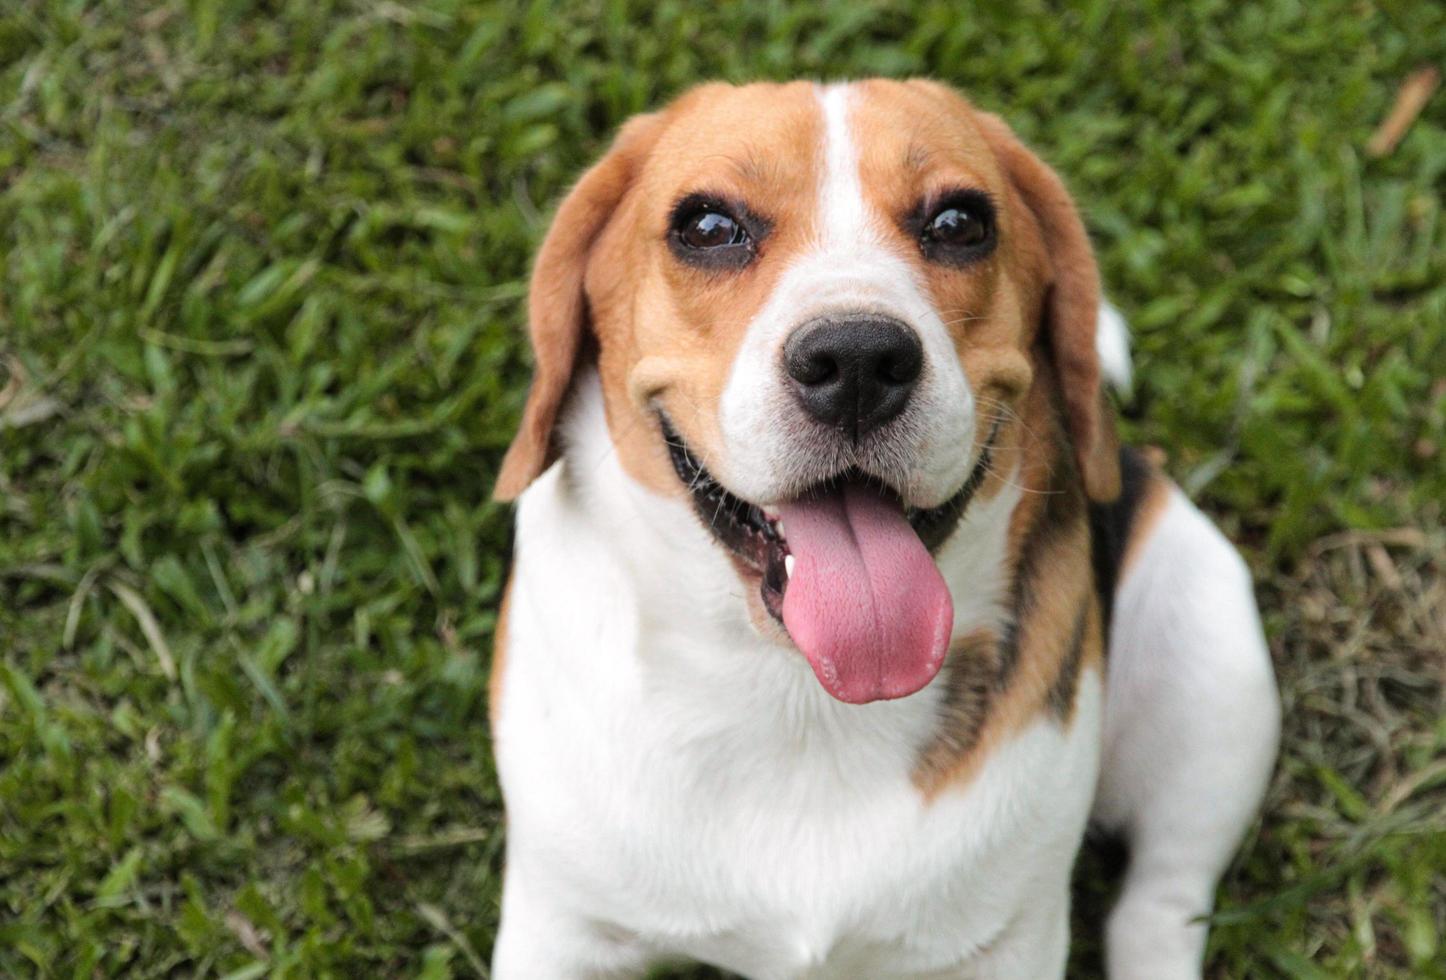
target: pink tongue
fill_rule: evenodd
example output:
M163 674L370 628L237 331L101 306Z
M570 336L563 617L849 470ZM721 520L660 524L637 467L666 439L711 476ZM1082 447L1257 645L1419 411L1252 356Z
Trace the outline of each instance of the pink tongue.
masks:
M944 659L953 622L952 599L936 565L898 507L864 486L847 485L823 498L783 505L778 508L795 565L784 594L782 621L827 691L843 702L858 703L906 696L922 688L936 675Z

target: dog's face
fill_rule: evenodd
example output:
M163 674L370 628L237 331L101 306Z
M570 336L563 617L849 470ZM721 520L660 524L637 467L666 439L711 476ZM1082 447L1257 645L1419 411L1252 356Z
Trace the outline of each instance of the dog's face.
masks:
M873 81L848 85L706 86L625 127L609 154L580 181L557 214L535 268L529 311L538 370L519 435L504 464L497 495L514 497L550 460L552 428L587 333L594 339L610 429L627 473L656 492L688 497L741 576L756 625L767 631L781 622L830 692L848 702L906 695L927 683L942 664L952 619L951 597L929 555L952 531L991 467L1019 448L1024 398L1041 379L1056 387L1087 491L1109 498L1116 483L1093 346L1099 289L1087 240L1062 185L999 121L933 83Z

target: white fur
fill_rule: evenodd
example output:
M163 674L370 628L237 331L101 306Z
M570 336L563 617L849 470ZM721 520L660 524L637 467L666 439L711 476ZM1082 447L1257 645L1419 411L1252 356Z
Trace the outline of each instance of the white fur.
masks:
M910 505L926 509L949 499L973 468L974 454L959 449L971 446L975 424L975 402L946 327L907 260L885 246L877 229L888 219L869 211L860 186L857 157L848 123L848 86L836 85L820 89L819 101L824 123L824 168L815 206L816 241L790 264L770 298L751 321L721 400L720 421L725 448L722 458L704 460L711 472L740 497L766 505L788 498L852 463L895 484ZM818 426L804 415L781 368L781 349L796 328L826 313L863 311L885 314L901 320L916 330L924 349L924 370L902 415L861 447L834 446L823 452Z
M609 440L596 375L586 375L566 428L567 455L524 494L518 511L518 549L495 745L509 816L507 879L495 978L636 977L651 965L679 957L707 961L755 978L1060 977L1067 948L1068 876L1087 812L1132 843L1131 869L1108 931L1110 974L1115 980L1197 978L1214 885L1256 809L1274 757L1279 708L1245 567L1227 543L1178 491L1119 588L1104 703L1097 673L1085 674L1074 720L1066 730L1045 717L994 752L968 786L927 804L908 777L937 716L937 686L897 701L850 707L825 696L801 655L760 639L748 623L736 575L684 503L652 495L624 475ZM957 605L956 635L1001 622L1005 521L1019 495L1013 491L973 509L938 558Z
M818 216L820 244L823 248L848 252L863 243L876 243L878 237L866 208L858 168L858 155L848 123L849 87L845 84L834 84L821 89L819 99L825 126L825 168Z
M1065 956L1068 876L1092 796L1099 742L1101 690L1097 674L1086 674L1075 719L1067 729L1045 716L997 750L967 787L927 802L909 778L920 750L935 730L939 686L900 700L853 706L830 699L798 652L761 640L747 620L736 574L684 503L654 496L627 478L611 450L595 375L583 378L565 434L567 461L552 468L522 496L496 751L509 814L507 889L494 972L499 979L633 975L645 965L674 957L703 959L755 978L956 976L964 964L1005 977L1057 975ZM972 510L939 561L957 601L956 633L998 623L1003 614L1005 525L1016 491Z
M1096 347L1103 375L1110 384L1122 393L1128 395L1132 384L1132 371L1129 330L1126 322L1119 310L1106 300L1102 300L1097 318Z

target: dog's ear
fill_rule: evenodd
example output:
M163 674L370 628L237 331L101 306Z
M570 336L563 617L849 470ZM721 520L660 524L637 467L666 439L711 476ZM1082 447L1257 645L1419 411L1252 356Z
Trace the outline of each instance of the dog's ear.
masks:
M1009 179L1032 214L1042 235L1047 279L1043 313L1047 344L1062 391L1068 430L1088 498L1100 502L1114 500L1120 492L1118 443L1113 414L1102 388L1096 334L1100 303L1100 286L1096 261L1085 229L1070 196L1059 176L1021 143L1002 118L982 111L975 116Z
M560 205L537 255L530 282L528 301L529 333L536 367L518 430L504 458L492 495L498 501L511 501L523 492L556 458L553 435L558 414L567 394L587 328L588 304L584 289L585 270L593 247L632 184L660 129L658 115L637 116L623 126L607 154L582 176Z

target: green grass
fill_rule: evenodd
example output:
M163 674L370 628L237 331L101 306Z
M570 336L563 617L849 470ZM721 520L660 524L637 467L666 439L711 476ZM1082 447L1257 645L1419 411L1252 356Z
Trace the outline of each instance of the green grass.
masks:
M527 261L558 195L621 120L704 78L934 74L1001 112L1067 176L1088 215L1111 293L1135 322L1140 383L1128 434L1168 449L1170 470L1245 547L1256 572L1288 710L1285 752L1264 820L1223 887L1210 967L1213 977L1446 977L1446 538L1441 531L1446 488L1446 98L1439 94L1391 156L1370 160L1362 147L1411 69L1446 62L1446 7L1428 2L1192 0L1189 4L891 3L788 4L332 2L10 0L0 11L0 976L464 976L483 972L496 922L502 831L485 718L489 639L508 555L508 512L486 500L528 377L520 323ZM1090 975L1107 862L1091 854L1080 882L1080 975Z

